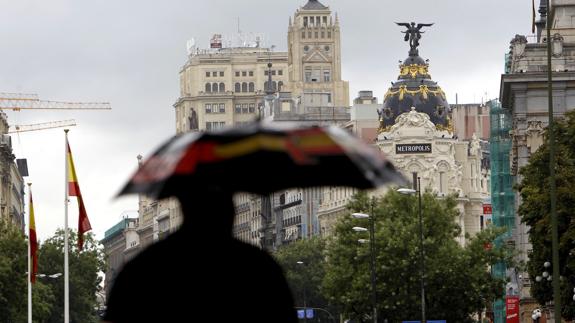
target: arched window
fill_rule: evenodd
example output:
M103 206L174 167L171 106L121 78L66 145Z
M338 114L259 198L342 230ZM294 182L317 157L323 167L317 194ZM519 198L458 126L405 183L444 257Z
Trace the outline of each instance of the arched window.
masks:
M278 91L281 91L283 86L283 82L281 81L279 81L278 84Z
M277 89L277 85L276 81L273 81L272 84L272 90L275 92Z
M242 85L242 92L248 92L248 84L245 82L243 82Z
M249 85L249 92L255 92L255 86L253 82L250 82Z
M241 92L241 87L240 83L235 83L235 92Z
M218 92L218 85L217 83L213 83L212 86L212 91L214 92Z
M268 89L268 81L265 81L264 84L264 91L266 91L267 93Z
M225 84L222 82L223 83L219 83L219 92L225 92Z
M211 85L210 83L206 83L205 86L205 92L207 93L211 92Z

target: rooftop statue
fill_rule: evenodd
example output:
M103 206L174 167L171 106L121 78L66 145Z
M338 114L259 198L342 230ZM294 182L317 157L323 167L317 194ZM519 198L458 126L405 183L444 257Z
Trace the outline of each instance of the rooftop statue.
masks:
M433 25L433 23L428 24L422 23L417 23L413 22L409 23L395 23L400 26L406 26L407 30L401 32L405 34L404 40L409 41L410 45L410 51L409 53L411 57L419 54L417 48L419 45L419 40L423 31L420 31L422 27L428 27Z

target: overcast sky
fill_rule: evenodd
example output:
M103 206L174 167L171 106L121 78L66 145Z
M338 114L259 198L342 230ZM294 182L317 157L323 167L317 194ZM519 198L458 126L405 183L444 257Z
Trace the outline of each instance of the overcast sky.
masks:
M113 198L136 168L138 153L147 156L163 141L175 133L175 116L173 106L179 95L179 70L186 61L186 41L193 37L200 48L207 48L211 34L233 35L237 33L238 23L243 32L264 33L267 45L276 45L275 51L286 51L288 20L307 0L204 0L186 1L100 0L96 1L68 0L0 0L0 92L38 93L42 100L65 101L106 101L112 104L112 111L6 111L10 124L37 123L74 118L79 125L70 129L69 138L87 211L97 238L103 238L104 232L120 220L124 211L137 210L137 198ZM444 89L451 104L458 92L459 103L470 103L498 97L499 83L510 41L515 34L529 35L531 27L531 0L443 0L381 1L323 0L324 4L339 15L342 39L342 74L350 85L350 99L354 98L359 90L373 90L380 102L390 83L398 77L398 60L406 59L409 47L395 22L434 22L434 26L426 30L421 41L420 56L429 59L432 78ZM17 158L27 158L33 190L37 232L41 240L51 236L58 227L63 227L64 173L64 134L62 128L14 135L12 139ZM77 225L76 204L71 204L69 224L74 229Z

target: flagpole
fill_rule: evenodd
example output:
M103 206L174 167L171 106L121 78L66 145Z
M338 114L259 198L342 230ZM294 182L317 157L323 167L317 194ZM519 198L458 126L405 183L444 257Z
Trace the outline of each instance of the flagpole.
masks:
M34 273L32 273L31 262L31 243L30 234L28 236L28 276L27 274L28 282L28 323L32 323L32 287L31 278ZM28 183L29 191L30 195L31 183ZM30 227L30 221L28 221L28 226ZM30 213L28 216L30 220ZM29 230L30 233L30 229Z
M65 136L65 197L64 216L65 214L64 235L64 323L69 323L69 265L68 252L69 254L68 239L69 235L68 228L68 163L68 139L67 135L69 130L64 128Z

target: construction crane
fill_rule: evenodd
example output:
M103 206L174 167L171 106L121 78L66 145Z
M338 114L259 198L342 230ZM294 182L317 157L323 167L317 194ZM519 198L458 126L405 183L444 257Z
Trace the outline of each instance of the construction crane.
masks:
M15 111L26 110L38 110L42 109L49 110L72 110L76 109L87 110L111 110L110 103L104 102L64 102L40 100L37 94L11 93L0 93L0 110L11 110Z
M9 127L8 134L13 133L17 133L24 132L41 130L55 128L72 126L76 126L76 123L74 119L68 119L70 120L55 121L42 123L23 125L13 125Z

